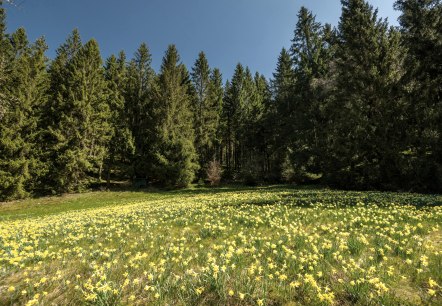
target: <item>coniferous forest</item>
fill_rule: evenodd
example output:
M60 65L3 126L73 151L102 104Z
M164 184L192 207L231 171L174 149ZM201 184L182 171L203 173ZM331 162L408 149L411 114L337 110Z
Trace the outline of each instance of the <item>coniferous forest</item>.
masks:
M156 186L183 187L191 183L206 180L208 170L219 172L222 181L251 184L287 182L300 184L317 183L343 189L442 192L442 2L438 0L397 0L394 5L401 13L399 27L392 27L365 0L342 0L342 13L337 27L317 22L314 12L300 8L290 48L281 50L273 76L270 80L239 62L231 79L224 81L221 70L210 66L210 61L202 51L191 68L180 61L179 51L173 44L165 51L160 71L154 71L148 44L142 43L133 56L121 52L103 60L97 40L82 41L79 31L74 30L57 50L55 58L49 59L45 54L48 47L43 38L30 42L23 27L12 33L7 32L5 9L0 6L0 200L24 198L28 196L74 192L117 181L129 181Z

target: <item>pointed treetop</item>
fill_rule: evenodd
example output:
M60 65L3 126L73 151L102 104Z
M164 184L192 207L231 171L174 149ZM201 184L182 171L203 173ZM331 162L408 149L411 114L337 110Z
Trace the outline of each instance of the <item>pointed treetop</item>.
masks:
M241 63L238 63L235 68L233 76L231 82L231 84L235 82L236 81L243 79L244 75L245 72L244 67Z
M118 55L118 57L117 61L121 64L125 64L126 62L126 55L124 51L120 51Z
M200 85L209 81L210 69L207 58L206 57L204 52L200 52L197 59L194 64L192 68L191 76L193 81L196 85Z
M29 43L28 40L26 32L24 28L19 28L18 30L11 35L11 42L15 52L17 56L19 56L24 53L25 53L28 48Z
M214 79L219 80L221 80L221 84L222 82L222 74L219 68L214 68L212 71L211 75L211 79L214 80Z
M276 70L273 74L273 78L272 83L281 83L283 80L288 78L291 80L293 76L292 65L292 61L289 52L284 48L283 47L278 58L278 60ZM278 84L277 87L279 86Z
M163 59L161 67L161 71L163 71L173 67L177 66L180 60L180 55L179 57L178 51L175 45L171 43L166 51L164 56Z
M85 44L81 50L84 55L89 59L94 59L93 63L95 64L99 63L100 65L102 64L102 60L98 43L95 39L91 39Z
M152 61L152 57L149 49L146 43L143 42L139 47L136 52L135 55L135 61L138 65L139 67L144 66L150 66L150 65Z
M373 8L374 7L364 0L341 0L342 6L342 13L338 24L339 34L341 42L344 42L348 40L354 40L362 37L361 33L371 33L379 28L383 28L387 29L388 26L386 21L381 18L378 19L378 10ZM367 36L374 38L373 34Z
M40 37L35 41L34 46L35 49L46 51L48 48L48 44L47 46L46 40L44 36L43 36L41 37Z
M66 42L59 47L56 52L57 53L57 57L66 57L66 61L70 61L81 48L82 46L81 38L78 29L74 29L67 39Z
M294 37L292 40L292 45L290 51L296 69L301 68L298 66L309 66L315 61L322 44L321 37L322 26L316 19L315 15L304 7L301 8L298 14L298 21L294 33Z

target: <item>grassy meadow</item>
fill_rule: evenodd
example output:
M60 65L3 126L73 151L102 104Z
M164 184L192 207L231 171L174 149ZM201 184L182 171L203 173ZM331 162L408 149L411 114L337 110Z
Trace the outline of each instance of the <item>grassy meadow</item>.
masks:
M28 200L0 204L0 305L442 305L442 196L395 193L334 191L325 189L268 186L256 188L229 187L212 189L198 188L175 191L127 192L98 192Z

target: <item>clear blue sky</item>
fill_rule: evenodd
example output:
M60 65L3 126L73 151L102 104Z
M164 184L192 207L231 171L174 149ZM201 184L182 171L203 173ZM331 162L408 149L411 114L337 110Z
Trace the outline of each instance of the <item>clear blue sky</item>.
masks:
M183 62L190 68L201 50L205 52L211 66L220 68L225 78L230 78L238 61L249 66L252 71L258 71L270 78L276 66L276 61L281 48L290 46L298 10L303 5L314 12L320 22L337 25L341 11L340 0L178 0L14 0L18 4L23 2L19 8L6 4L8 31L12 32L19 27L24 27L33 42L37 37L44 35L49 46L48 57L54 57L56 48L62 43L74 28L78 28L84 42L94 37L99 43L103 58L123 50L131 57L142 41L147 43L153 55L153 67L158 71L164 51L170 43L176 44ZM391 24L396 25L399 13L393 10L393 0L369 0L372 5L379 8L379 16L388 17Z

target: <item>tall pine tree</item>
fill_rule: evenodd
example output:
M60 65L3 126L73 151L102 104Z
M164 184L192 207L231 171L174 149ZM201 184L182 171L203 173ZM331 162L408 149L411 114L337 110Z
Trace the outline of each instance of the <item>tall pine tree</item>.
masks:
M226 174L228 177L232 177L235 171L239 170L240 166L239 160L240 152L241 113L245 97L244 91L245 69L239 62L236 67L231 81L226 83L225 90L225 96L223 105L222 116L224 123L224 141L226 149Z
M144 42L138 49L134 57L130 62L127 69L127 80L125 88L125 92L126 114L129 121L129 127L134 139L135 149L135 154L132 158L132 165L131 174L132 178L140 178L151 179L153 169L151 168L154 162L153 153L155 149L153 147L155 143L155 133L153 119L154 115L153 104L151 100L152 91L155 75L151 66L152 58L148 47Z
M53 175L59 191L67 192L81 190L92 182L96 182L101 176L107 145L111 135L111 127L109 122L110 112L108 102L108 91L104 76L104 71L97 41L91 40L81 47L72 57L63 70L66 77L63 85L57 94L58 102L62 111L51 131L56 140L55 147L55 166Z
M30 46L24 29L21 28L11 35L10 44L13 57L9 58L10 62L8 85L3 93L8 97L8 104L7 111L1 121L0 132L1 136L0 181L2 188L2 198L22 198L35 191L43 172L44 168L40 160L39 125L41 105L47 100L48 76L46 70L46 58L44 54L46 47L43 39L39 39L36 43Z
M404 153L407 163L403 165L407 174L403 183L417 190L423 190L442 191L442 185L442 57L442 2L438 0L400 0L395 2L395 7L403 12L399 19L401 27L402 41L407 50L405 65L407 70L402 80L404 92L404 101L407 106L407 113L409 118L407 132L407 149Z
M238 144L235 157L242 179L248 183L255 184L262 175L263 170L261 158L263 154L261 146L262 140L258 138L260 133L260 127L265 108L264 97L265 88L261 88L260 92L256 86L263 86L261 78L259 74L254 79L249 68L246 67L244 75L243 84L240 96L240 106L238 120L239 130L237 134L238 140Z
M378 19L376 10L364 0L344 0L342 14L339 24L339 44L336 53L336 86L334 95L335 99L330 108L330 122L328 129L330 150L327 155L327 173L329 182L347 188L381 188L385 167L395 167L386 158L399 151L401 146L392 148L392 141L396 134L397 127L389 125L384 121L394 115L401 117L401 109L395 105L394 89L400 76L400 59L397 55L398 42L394 35L390 35L386 21ZM394 173L397 169L392 168L389 173Z
M318 98L316 92L315 84L317 80L325 76L329 67L328 46L325 33L326 29L317 21L313 13L302 7L298 14L298 20L292 42L291 52L292 60L294 67L294 78L293 107L289 116L292 122L289 130L292 137L289 137L289 146L291 150L290 161L295 172L298 180L302 180L314 178L321 173L320 163L322 159L320 142L321 134L325 129L325 122L321 113L323 108L324 101Z
M271 82L272 98L273 102L266 112L266 127L270 134L269 141L270 150L273 154L272 165L271 167L274 177L280 177L283 171L282 166L288 154L293 131L293 125L295 110L294 87L295 80L291 57L289 52L283 47L278 58L276 70L273 74L273 78ZM292 169L291 163L287 163L286 168Z
M200 172L200 177L204 175L208 162L213 159L215 152L214 143L218 127L219 107L219 96L212 90L215 90L211 83L211 71L204 52L200 52L197 60L192 68L191 75L196 94L193 100L195 139L195 147L199 158ZM216 79L221 75L215 75Z
M210 76L209 91L211 114L210 118L213 124L216 128L215 133L212 140L212 144L213 148L209 156L210 158L215 160L222 161L222 125L221 118L223 103L224 91L222 74L218 68L214 68ZM215 156L210 156L212 153Z
M194 145L193 115L191 108L191 98L188 79L189 75L184 65L180 62L180 58L177 50L174 45L170 45L167 50L163 60L154 91L154 101L156 113L156 124L158 136L158 144L156 154L156 177L161 184L168 186L184 187L191 183L195 176L195 171L198 171L197 157Z
M40 185L40 192L45 193L55 193L62 190L57 173L59 166L57 162L59 151L59 140L57 136L59 128L59 124L62 119L64 113L69 111L66 101L68 100L66 88L68 80L68 67L82 46L80 35L77 29L74 29L65 42L56 51L56 57L51 63L49 69L49 97L46 102L42 107L40 125L40 132L39 136L41 147L40 159L46 168L46 173Z
M108 98L108 102L111 113L110 120L112 135L107 149L106 162L106 177L108 188L110 187L110 182L113 171L116 177L121 179L130 174L128 170L130 166L131 158L135 152L134 140L129 125L130 118L127 116L125 100L124 98L125 94L124 89L127 81L126 66L126 57L124 52L120 52L118 58L113 55L106 60L105 71L105 75L109 92Z

